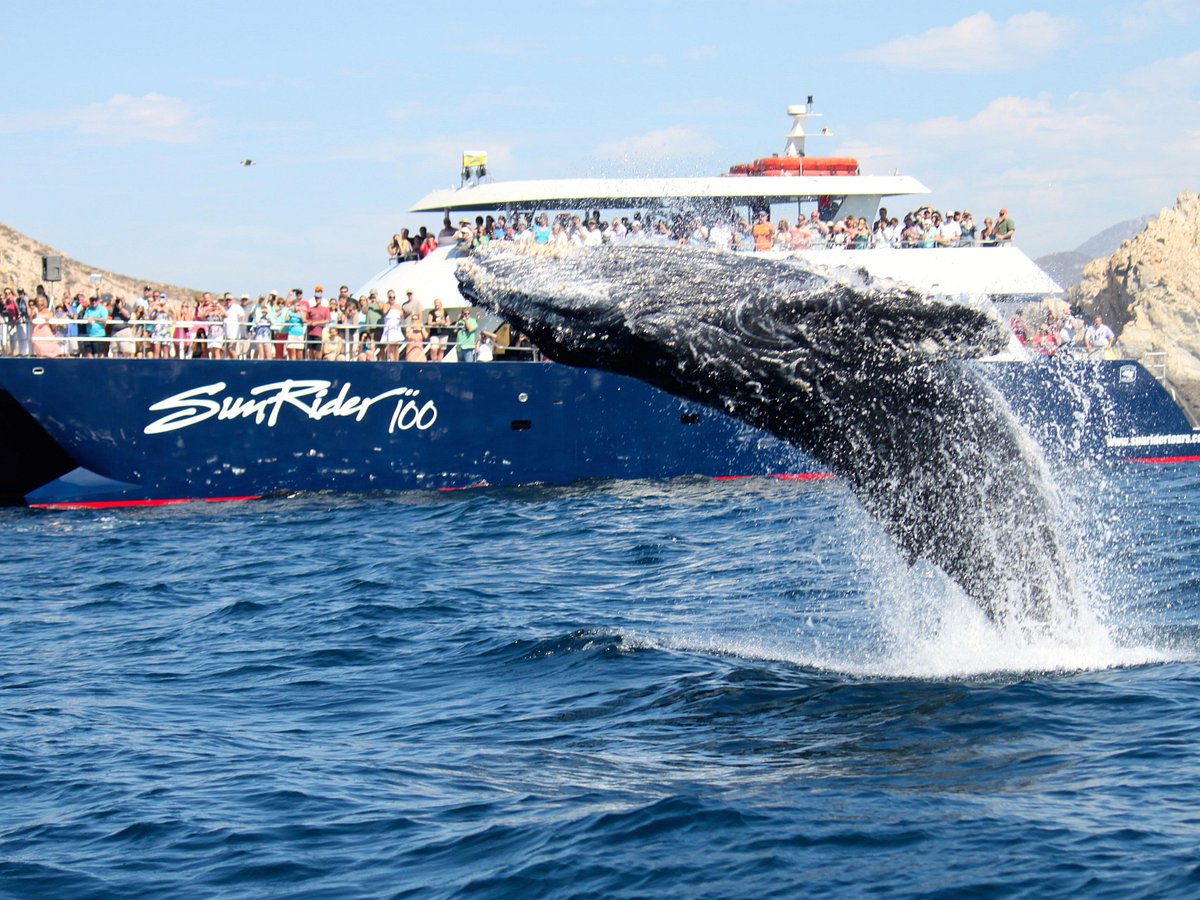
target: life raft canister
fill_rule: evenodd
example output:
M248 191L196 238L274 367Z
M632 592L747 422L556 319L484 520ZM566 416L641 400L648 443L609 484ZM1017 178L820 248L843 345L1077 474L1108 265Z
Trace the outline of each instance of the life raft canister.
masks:
M851 158L836 158L806 157L803 160L803 174L808 175L859 175L859 167L857 159Z

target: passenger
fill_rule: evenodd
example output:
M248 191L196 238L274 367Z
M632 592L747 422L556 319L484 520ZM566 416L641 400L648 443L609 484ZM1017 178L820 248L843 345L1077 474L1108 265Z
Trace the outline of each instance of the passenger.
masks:
M193 352L192 343L192 338L196 328L199 304L195 301L189 302L185 301L180 303L179 314L173 333L175 345L174 349L175 355L178 359L190 358Z
M1009 243L1014 239L1016 228L1006 209L1001 209L994 229L995 239L996 243L1001 245Z
M86 325L88 341L84 343L82 351L84 356L93 357L102 357L107 355L108 347L106 340L109 311L101 302L99 296L92 296L89 300L89 304L80 317L86 320Z
M708 230L708 244L715 249L726 251L732 250L733 246L733 231L727 220L720 220ZM641 223L634 222L635 227Z
M548 245L553 235L553 230L550 224L548 215L544 212L538 215L533 231L533 237L535 242L542 245Z
M603 236L599 229L599 223L594 219L589 219L586 226L586 230L583 234L582 239L582 245L586 247L595 247L600 246L603 242Z
M153 323L150 332L153 357L159 359L167 359L171 356L172 317L161 296L153 302L149 317Z
M751 230L749 224L746 220L739 220L738 227L734 239L735 242L734 247L735 252L753 252L755 245L755 239Z
M431 234L427 234L422 241L420 245L419 252L421 259L428 257L432 253L437 250L439 245L437 239Z
M458 239L458 230L452 226L450 217L448 214L444 216L442 229L438 233L436 241L436 246L440 247L447 246L453 246Z
M984 226L980 234L980 245L989 247L996 246L996 234L992 219L989 217L985 217Z
M755 252L765 252L771 250L774 244L774 229L771 225L767 212L763 211L758 214L756 223L752 229L755 245Z
M253 357L260 360L267 360L273 357L271 342L272 338L272 306L267 300L260 298L253 308L250 319L252 334Z
M382 336L382 326L384 311L376 290L372 288L366 301L365 314L365 335L369 337L372 348L378 344Z
M31 337L33 354L40 358L55 358L62 355L62 349L52 326L49 310L35 297L31 303L32 307L31 312L32 333Z
M130 323L132 318L132 312L122 297L117 297L113 302L110 317L110 356L126 358L132 358L136 352L133 328Z
M642 223L640 219L635 219L631 224L626 238L629 242L636 243L646 243L648 239L648 235L644 231Z
M476 232L474 228L468 220L462 219L459 223L458 227L455 233L455 243L460 250L466 250L474 247L476 236Z
M386 361L395 362L399 360L400 347L404 340L403 315L402 307L396 302L395 291L388 291L388 304L384 311L381 343Z
M808 249L811 239L811 233L808 228L807 221L803 215L800 215L789 231L788 240L788 249L794 251L804 250Z
M397 232L392 238L388 245L389 261L394 264L403 260L404 256L401 235Z
M505 215L500 215L496 221L493 233L493 240L507 240L511 237L508 231L507 221Z
M531 243L534 239L534 235L527 222L522 216L516 223L516 228L512 238L515 243Z
M449 338L450 328L450 321L441 299L435 297L434 306L429 315L428 324L430 330L428 359L432 362L441 362L444 358Z
M970 211L964 211L960 220L961 236L960 246L974 246L977 235L977 228Z
M492 362L494 358L494 350L496 342L496 336L493 332L481 331L480 336L476 350L476 362Z
M619 217L614 217L610 226L607 230L605 235L608 242L618 242L623 240L627 237L628 230Z
M246 356L247 324L246 305L250 299L246 293L239 298L231 297L225 309L225 329L229 359L242 359Z
M1026 322L1022 311L1018 310L1009 321L1010 328L1020 344L1025 345L1028 343L1028 331Z
M406 290L406 298L401 307L406 321L410 317L414 314L423 315L423 305L415 298L413 289Z
M853 240L853 249L869 249L872 242L872 233L868 221L864 218L858 218L856 224Z
M33 356L33 350L31 338L32 330L32 316L29 302L24 289L20 288L16 291L15 306L16 310L15 327L15 352L22 356Z
M791 243L790 226L787 219L781 219L778 223L773 239L772 249L779 251L787 251L791 249Z
M426 342L429 337L429 332L423 324L420 312L411 315L408 324L405 329L405 339L406 343L405 358L406 362L427 362Z
M809 221L810 229L813 234L813 240L828 244L831 234L831 229L829 225L821 215L818 210L814 210L811 214Z
M1097 357L1106 355L1115 342L1115 335L1111 328L1104 323L1101 315L1096 315L1093 324L1086 329L1085 336L1085 345L1089 356Z
M470 307L463 307L456 325L456 357L459 362L474 362L478 337L478 321L471 314Z
M342 330L337 327L331 326L324 329L320 349L320 359L327 361L341 361L347 359L346 342Z
M301 306L300 291L295 291L287 306L284 322L286 329L286 343L285 348L288 360L298 361L304 358L306 332L305 317Z

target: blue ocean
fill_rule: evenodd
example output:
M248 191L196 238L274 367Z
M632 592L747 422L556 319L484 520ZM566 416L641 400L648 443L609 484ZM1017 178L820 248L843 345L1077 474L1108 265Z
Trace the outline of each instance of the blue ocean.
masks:
M325 496L103 512L0 511L5 547L0 604L0 894L11 897L419 897L1198 896L1200 878L1200 467L1129 467L1062 475L1062 529L1076 569L1082 615L1051 633L991 623L933 568L907 567L842 482L680 480L374 496Z

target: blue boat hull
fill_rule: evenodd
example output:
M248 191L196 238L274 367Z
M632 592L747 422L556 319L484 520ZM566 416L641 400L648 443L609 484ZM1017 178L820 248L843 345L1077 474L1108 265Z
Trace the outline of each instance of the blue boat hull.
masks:
M28 466L6 466L0 496L37 505L150 503L194 499L235 499L305 491L385 491L568 482L591 478L735 477L760 475L819 476L820 467L793 447L720 414L620 376L549 363L383 364L272 361L60 360L1 359L0 408L7 435L4 452ZM1186 418L1162 387L1135 362L983 364L989 376L1051 456L1130 459L1177 458L1200 450Z

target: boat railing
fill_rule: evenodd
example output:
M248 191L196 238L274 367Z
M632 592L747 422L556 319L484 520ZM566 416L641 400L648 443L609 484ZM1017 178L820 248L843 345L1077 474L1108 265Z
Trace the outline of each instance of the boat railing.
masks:
M1182 410L1194 429L1200 428L1200 418L1197 414L1178 392L1168 376L1168 354L1164 351L1149 351L1141 355L1139 361L1142 365L1162 386L1168 393L1173 402Z
M21 345L16 328L9 326L5 341L0 344L0 356L128 358L140 357L191 359L209 358L209 351L220 349L221 358L243 360L286 359L285 347L299 345L315 359L355 361L405 361L406 350L419 348L427 355L434 349L449 354L456 346L445 325L441 341L432 335L419 342L403 338L393 341L382 340L383 324L331 323L320 327L341 333L341 349L330 350L331 343L308 335L308 324L303 335L289 334L285 325L248 322L240 326L238 335L231 335L224 321L173 319L121 319L104 323L105 334L92 336L86 332L95 319L38 316L31 324L33 332L26 338L28 353ZM494 355L508 360L542 361L539 350L531 344L494 345ZM51 333L39 332L38 326L49 326Z
M1167 385L1167 355L1165 351L1151 351L1142 355L1140 360L1143 366L1159 381Z

